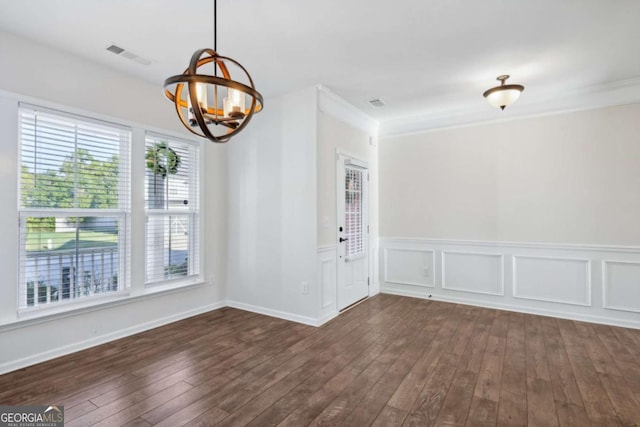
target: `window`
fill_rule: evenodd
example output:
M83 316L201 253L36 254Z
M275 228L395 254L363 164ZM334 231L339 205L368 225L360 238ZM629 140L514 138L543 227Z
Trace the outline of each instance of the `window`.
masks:
M364 255L365 247L364 234L365 220L364 215L366 211L364 203L366 172L358 167L345 166L345 235L346 239L345 254L347 258L353 258Z
M146 256L146 284L155 284L199 276L199 227L200 221L199 208L199 161L200 149L198 144L182 141L156 134L147 134L145 145L145 158Z
M129 156L131 133L129 128L72 115L22 104L19 110L20 144L19 235L19 310L29 310L87 299L124 290L128 286L127 265L129 246L127 229L129 218Z

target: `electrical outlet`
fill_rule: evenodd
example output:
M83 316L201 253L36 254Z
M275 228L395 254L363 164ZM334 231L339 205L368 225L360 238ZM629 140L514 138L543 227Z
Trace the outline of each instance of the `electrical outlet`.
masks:
M309 290L309 283L305 281L304 281L302 282L301 283L301 291L303 295L308 295L310 291Z
M424 267L423 270L423 276L425 277L429 277L430 275L430 271L429 267Z
M214 284L214 275L210 275L208 281L209 284L212 285Z

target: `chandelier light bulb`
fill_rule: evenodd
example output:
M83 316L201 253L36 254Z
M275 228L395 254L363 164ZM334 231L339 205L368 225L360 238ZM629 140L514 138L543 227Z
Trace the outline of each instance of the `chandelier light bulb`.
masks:
M198 104L199 105L201 109L206 110L207 108L207 94L206 89L207 91L206 85L202 83L196 83L196 88Z

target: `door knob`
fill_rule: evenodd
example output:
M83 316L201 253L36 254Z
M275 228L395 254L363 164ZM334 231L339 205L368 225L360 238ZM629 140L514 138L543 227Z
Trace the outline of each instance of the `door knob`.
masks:
M339 240L340 244L341 243L348 240L348 238L344 238L340 237Z

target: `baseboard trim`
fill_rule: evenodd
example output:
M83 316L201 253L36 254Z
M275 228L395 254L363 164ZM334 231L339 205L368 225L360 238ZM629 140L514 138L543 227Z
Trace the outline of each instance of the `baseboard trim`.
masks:
M219 302L168 316L138 325L51 350L21 359L5 363L0 365L0 375L99 345L191 317L225 307L230 307L317 327L321 326L339 315L337 311L328 313L318 318L314 318L229 300ZM388 294L475 306L487 308L573 320L604 324L615 326L640 329L640 321L634 321L604 317L521 307L514 305L480 301L464 298L432 294L425 294L411 291L382 288L378 292L372 293L370 297L379 293Z
M231 300L226 301L227 306L238 309L269 316L304 324L317 327L324 323L323 318L314 318L310 317L264 307L253 305Z
M326 314L322 316L317 320L317 324L314 326L321 326L326 323L338 316L340 313L337 311L333 311L331 312Z
M586 315L540 309L535 309L523 307L515 305L480 301L464 298L440 295L432 293L426 294L416 292L384 288L379 291L384 294L389 294L424 299L429 299L437 301L467 305L521 313L538 315L550 317L594 323L636 329L640 329L640 321L635 321L611 318L600 316Z
M230 307L312 326L318 327L338 316L339 312L333 311L318 318L314 318L229 300L219 302L168 316L138 325L53 349L34 355L0 364L0 375L73 353L123 338L158 327L211 311L226 307Z
M216 303L207 305L194 309L168 316L127 328L57 348L31 356L1 364L0 365L0 375L63 356L123 338L158 327L181 320L225 307L224 300Z

